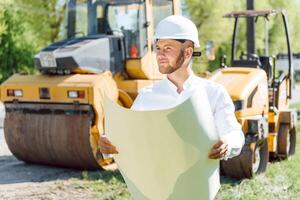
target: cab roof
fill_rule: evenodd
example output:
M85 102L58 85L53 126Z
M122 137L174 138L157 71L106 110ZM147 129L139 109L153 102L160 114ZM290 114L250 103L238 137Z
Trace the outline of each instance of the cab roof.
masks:
M262 16L263 17L267 17L269 16L281 14L283 12L280 10L246 10L244 11L234 11L226 14L222 17L235 17L233 18L240 17L258 17Z

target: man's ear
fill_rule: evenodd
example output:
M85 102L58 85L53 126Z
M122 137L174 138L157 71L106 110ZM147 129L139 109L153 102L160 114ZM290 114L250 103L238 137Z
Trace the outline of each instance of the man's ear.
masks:
M185 49L184 54L185 59L190 59L193 55L193 48L191 47L189 47Z

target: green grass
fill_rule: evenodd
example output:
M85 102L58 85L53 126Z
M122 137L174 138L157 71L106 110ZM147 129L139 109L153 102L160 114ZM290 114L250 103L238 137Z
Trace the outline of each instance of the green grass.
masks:
M238 181L229 178L221 177L221 188L215 200L237 200L241 199L246 200L263 200L267 199L280 200L287 200L300 199L300 141L298 139L296 153L291 159L279 162L269 163L268 168L266 173L255 176L253 179L249 179ZM73 179L73 185L81 189L85 189L91 191L95 197L95 199L117 199L115 200L122 199L126 200L132 198L129 193L122 177L119 171L103 171L91 172L83 171L81 179ZM298 135L300 132L300 121L298 127ZM295 105L295 107L299 108L300 104Z
M290 108L294 108L298 111L300 111L300 103L296 103L291 105L290 104Z
M290 200L295 199L299 199L300 195L300 142L298 139L297 144L296 154L290 159L279 162L269 163L268 168L266 173L258 175L252 179L239 182L226 178L221 179L222 187L218 195L217 199L228 199L232 200L239 199L252 200L276 199L280 200L285 199ZM298 125L298 135L300 131L300 125Z
M95 199L102 200L119 200L132 199L127 189L127 187L119 171L117 170L115 171L84 171L83 170L81 179L75 179L71 180L74 187L83 190L88 190L92 193L95 198Z

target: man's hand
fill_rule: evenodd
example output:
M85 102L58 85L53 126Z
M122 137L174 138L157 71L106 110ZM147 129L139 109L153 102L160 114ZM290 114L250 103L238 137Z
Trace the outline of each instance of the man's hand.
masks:
M215 144L214 144L209 154L209 158L212 159L219 159L224 158L228 151L228 144L222 140L220 140Z
M100 136L99 141L98 143L100 148L100 152L106 154L115 154L119 153L116 147L113 145L112 144L105 136Z

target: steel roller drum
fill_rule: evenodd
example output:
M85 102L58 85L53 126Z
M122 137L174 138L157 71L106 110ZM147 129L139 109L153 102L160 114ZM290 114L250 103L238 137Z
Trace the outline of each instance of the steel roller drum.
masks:
M26 162L64 167L83 169L99 169L100 167L95 158L93 152L90 142L91 122L92 124L93 113L90 105L60 104L40 104L18 103L5 103L6 114L4 122L4 128L5 138L8 146L11 151L17 158Z

